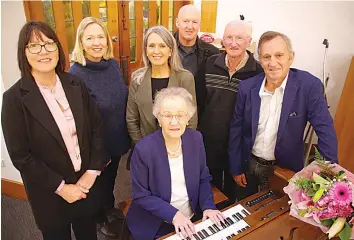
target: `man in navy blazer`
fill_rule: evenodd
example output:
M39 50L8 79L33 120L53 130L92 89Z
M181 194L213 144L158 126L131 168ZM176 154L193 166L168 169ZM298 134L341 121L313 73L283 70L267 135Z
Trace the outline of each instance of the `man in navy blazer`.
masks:
M246 172L248 167L248 173L255 179L261 190L268 187L268 178L272 174L276 165L296 172L304 168L304 144L303 140L304 130L308 121L313 127L318 137L318 145L320 153L329 161L337 162L337 140L332 119L323 95L323 85L319 79L307 72L296 69L290 68L294 58L290 39L286 35L276 32L266 32L260 38L258 48L260 62L265 72L240 83L233 119L230 126L229 149L229 165L234 179L240 187L247 186Z

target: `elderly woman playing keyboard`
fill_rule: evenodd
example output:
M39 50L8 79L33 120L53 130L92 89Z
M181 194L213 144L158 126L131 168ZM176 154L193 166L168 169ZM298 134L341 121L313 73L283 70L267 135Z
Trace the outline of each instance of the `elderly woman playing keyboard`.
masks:
M156 94L155 101L153 107L153 113L156 118L161 129L145 137L137 143L131 160L131 171L133 191L133 199L127 215L127 224L134 240L154 239L165 235L174 230L182 238L191 237L195 232L193 221L203 214L203 220L209 218L216 224L224 221L223 215L217 210L213 201L213 195L210 183L211 177L206 162L205 152L202 135L197 131L187 128L188 122L196 110L191 94L183 88L165 88Z

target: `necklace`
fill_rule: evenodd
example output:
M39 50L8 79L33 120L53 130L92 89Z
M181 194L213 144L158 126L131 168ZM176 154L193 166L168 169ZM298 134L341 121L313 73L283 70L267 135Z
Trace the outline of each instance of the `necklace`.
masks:
M177 153L179 153L181 149L182 142L180 139L179 145L177 149L178 150L172 151L171 150L167 148L167 144L166 147L168 154L172 155L170 156L175 156L179 154Z

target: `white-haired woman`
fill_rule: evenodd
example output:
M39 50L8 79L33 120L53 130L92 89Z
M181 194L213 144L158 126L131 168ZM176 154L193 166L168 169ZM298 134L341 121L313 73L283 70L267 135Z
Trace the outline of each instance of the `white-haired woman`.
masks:
M198 131L186 128L189 121L196 111L196 107L191 94L185 88L165 88L156 94L152 112L157 119L161 129L145 137L136 144L132 157L131 170L133 193L133 199L127 214L127 223L133 238L137 240L156 239L174 230L184 238L196 233L191 219L203 215L203 219L210 218L214 223L218 223L224 219L222 215L215 207L212 190L210 183L211 177L208 170L202 136Z
M126 122L126 108L128 93L128 89L124 82L123 77L118 64L113 55L112 43L106 27L100 20L92 17L87 17L81 21L77 30L76 44L72 55L72 59L75 63L70 67L69 72L81 78L85 83L90 92L91 97L97 105L101 114L104 124L105 149L106 151L105 161L109 163L99 178L103 187L103 204L97 220L102 224L101 229L102 233L111 237L115 236L115 232L109 223L108 218L114 217L119 218L123 217L122 212L114 208L115 197L113 193L118 166L121 156L127 152L130 147L130 140L127 129Z
M195 87L193 75L182 67L179 57L176 42L172 34L164 26L156 26L148 29L144 35L143 46L143 59L145 67L142 68L133 73L129 89L127 109L127 123L129 134L134 144L138 142L142 137L151 133L158 129L158 125L156 120L151 111L154 99L155 93L163 88L172 87L181 87L186 89L193 97L193 101L195 101ZM197 125L197 116L195 113L190 121L190 127L195 129Z

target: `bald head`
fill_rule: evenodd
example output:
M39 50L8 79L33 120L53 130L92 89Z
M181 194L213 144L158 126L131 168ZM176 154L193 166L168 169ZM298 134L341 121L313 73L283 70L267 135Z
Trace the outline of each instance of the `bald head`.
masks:
M182 7L181 7L178 14L178 18L176 20L176 26L178 29L178 37L179 43L185 46L192 46L195 44L199 30L200 26L200 22L201 16L199 10L193 5L186 5Z
M182 7L180 9L178 13L178 17L176 18L181 19L187 17L185 16L196 18L200 21L201 17L201 15L198 9L193 5L189 4L190 5L185 5Z

